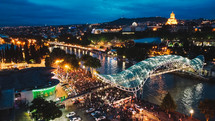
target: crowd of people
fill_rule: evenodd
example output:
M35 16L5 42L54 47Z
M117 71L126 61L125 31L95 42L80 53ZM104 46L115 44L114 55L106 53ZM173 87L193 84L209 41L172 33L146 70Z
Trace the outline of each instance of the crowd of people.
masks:
M90 72L83 69L80 69L72 71L66 71L66 70L62 68L58 68L58 75L60 75L63 83L62 84L63 87L67 87L65 89L69 94L69 96L73 96L82 94L90 92L91 93L84 97L84 103L80 103L79 101L75 101L75 104L81 108L88 109L94 109L94 111L99 111L101 116L105 116L107 120L108 119L128 120L132 120L132 112L127 109L131 108L131 107L127 105L128 101L125 103L125 101L116 104L115 102L120 101L118 100L129 98L127 97L132 97L133 93L123 91L115 87L111 87L105 88L107 85L100 80L95 77L94 78ZM101 87L104 89L96 91L95 92L96 89ZM72 93L70 92L76 92L74 93L70 94ZM131 104L131 100L129 100L130 102Z
M94 111L100 111L102 115L106 117L106 119L116 119L118 115L124 115L119 113L124 113L121 107L116 107L114 106L114 102L118 101L118 100L126 98L131 96L131 93L122 91L123 90L118 89L114 87L111 87L100 91L94 92L89 95L85 98L85 102L82 104L80 104L83 108L88 109L92 108L96 110ZM125 115L127 115L126 113Z
M103 87L107 84L105 84L99 80L95 77L92 77L92 74L90 72L80 68L81 69L76 70L64 71L66 70L62 68L58 68L58 72L57 73L62 77L60 77L62 81L62 85L64 86L66 91L68 92L69 96L72 96L89 92L95 89L101 87ZM72 92L74 93L71 93Z
M90 72L83 69L81 69L73 71L65 71L65 69L61 68L59 68L57 73L60 75L63 83L62 85L69 94L70 92L70 97L82 94L88 94L84 96L83 95L84 102L76 101L75 102L76 105L80 108L84 108L84 110L94 110L91 112L101 112L97 115L101 116L105 116L105 118L110 120L114 119L130 121L135 120L144 120L144 118L148 120L156 121L170 119L177 120L186 119L187 117L188 116L172 113L166 114L164 110L162 110L159 106L133 97L133 93L123 91L115 87L109 86L100 80L95 77L94 78ZM119 102L119 101L125 99L127 100L123 101ZM75 92L73 93L71 95L71 92ZM118 102L120 103L115 103ZM140 111L143 110L142 112ZM138 119L141 118L143 119Z

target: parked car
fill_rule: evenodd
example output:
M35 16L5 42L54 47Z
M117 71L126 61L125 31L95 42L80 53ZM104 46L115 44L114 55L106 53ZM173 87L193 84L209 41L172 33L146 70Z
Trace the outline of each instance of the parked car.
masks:
M60 82L61 87L64 83L62 82Z
M139 107L136 103L135 105L135 108L140 109L140 105Z
M133 111L133 108L129 108L129 111Z
M90 114L94 117L96 115L102 113L100 111L96 111Z
M81 121L81 117L77 116L78 117L74 117L69 121Z
M67 83L66 83L61 86L65 86L69 84Z
M99 118L95 118L96 121L99 121L105 119L107 118L104 116L100 116Z
M73 112L69 112L66 116L66 117L70 117L75 115L77 113Z
M88 108L90 109L86 110L86 113L90 113L96 110L93 108Z

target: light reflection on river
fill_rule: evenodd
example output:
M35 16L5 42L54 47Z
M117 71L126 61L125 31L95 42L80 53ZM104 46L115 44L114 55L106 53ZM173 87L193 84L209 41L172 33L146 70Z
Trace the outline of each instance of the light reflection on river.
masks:
M143 87L143 99L156 104L160 104L167 91L169 91L176 102L177 106L177 111L178 111L187 115L189 115L189 113L190 109L194 109L194 114L193 116L201 120L204 120L204 115L199 112L198 105L200 101L207 98L208 99L215 99L215 85L209 83L191 79L186 78L171 74L166 74L154 77L153 77L147 81ZM97 69L101 74L114 74L122 71L131 66L132 66L132 64L117 60L117 58L109 57L91 53L92 52L83 51L76 49L65 48L62 47L60 48L66 50L67 53L73 53L77 56L80 57L84 54L88 53L93 56L98 58L101 62L101 68Z

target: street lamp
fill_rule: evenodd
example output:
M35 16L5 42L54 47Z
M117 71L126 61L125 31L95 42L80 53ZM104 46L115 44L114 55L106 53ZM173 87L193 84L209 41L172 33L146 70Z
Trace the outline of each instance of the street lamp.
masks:
M57 72L58 74L59 65L57 65L65 60L61 59L57 59L55 62L55 63L57 66Z
M58 64L64 61L63 59L59 60L57 60L56 59L55 64Z
M194 110L192 108L190 111L191 117L191 119L194 112Z
M132 115L133 121L135 121L135 113L137 112L132 111Z
M69 65L66 64L64 67L67 69L69 69Z
M68 82L67 77L68 79L68 70L70 67L70 66L66 64L64 67L66 68L66 79Z

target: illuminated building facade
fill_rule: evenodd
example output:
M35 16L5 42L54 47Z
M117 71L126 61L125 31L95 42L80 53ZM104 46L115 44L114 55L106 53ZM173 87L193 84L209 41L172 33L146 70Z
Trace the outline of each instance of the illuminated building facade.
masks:
M7 89L14 89L15 97L15 101L31 102L34 99L38 97L47 97L55 94L56 88L56 86L59 82L59 80L51 78L53 77L52 73L50 73L54 71L54 68L50 68L36 67L38 68L33 68L23 69L17 72L11 70L9 74L5 74L5 72L1 72L0 75L0 85L1 85L5 86L2 88Z
M146 30L147 28L147 26L138 24L137 22L133 22L130 26L126 26L122 28L122 34L134 34L136 32L141 32Z
M50 87L41 89L36 89L32 90L33 96L33 98L42 97L46 97L54 94L55 93L56 85L52 86L54 87Z
M172 12L170 15L170 17L166 23L166 25L174 25L178 24L177 20L175 18L175 14Z

